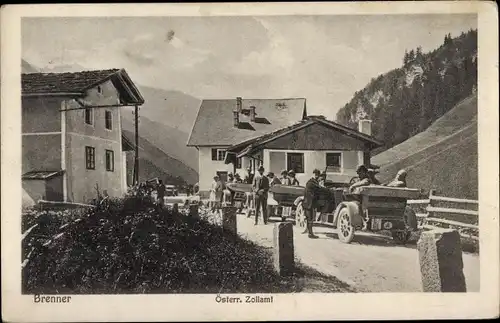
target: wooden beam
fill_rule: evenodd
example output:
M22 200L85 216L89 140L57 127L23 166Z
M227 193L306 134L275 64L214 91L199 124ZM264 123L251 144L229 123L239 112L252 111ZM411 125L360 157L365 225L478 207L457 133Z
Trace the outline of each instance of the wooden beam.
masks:
M138 105L135 105L135 111L134 109L135 119L135 152L134 173L134 180L137 185L139 184L139 148L138 150L139 144L139 134L138 136L139 127L138 123L139 123L138 109Z

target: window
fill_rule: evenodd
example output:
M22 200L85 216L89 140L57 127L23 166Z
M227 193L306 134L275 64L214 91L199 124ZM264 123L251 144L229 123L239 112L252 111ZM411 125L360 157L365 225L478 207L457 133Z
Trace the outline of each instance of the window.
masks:
M242 158L237 158L236 163L236 167L237 169L241 169L242 167Z
M112 130L112 115L111 111L105 111L105 128L109 130Z
M85 155L86 165L86 169L95 169L95 149L94 147L86 146L85 149Z
M93 121L94 117L92 108L85 108L85 123L91 125L93 125Z
M222 149L218 149L217 156L218 160L220 161L224 161L226 151Z
M213 162L214 161L224 161L226 151L227 150L223 149L212 148L211 153Z
M99 94L102 94L103 90L102 92L102 87L101 86L97 86L97 90Z
M289 170L293 170L297 173L304 173L304 154L302 153L287 153L287 169Z
M106 150L105 154L106 162L106 170L109 171L113 172L114 170L114 152L111 150Z
M337 173L341 173L342 168L341 161L341 153L326 153L326 171L328 172Z

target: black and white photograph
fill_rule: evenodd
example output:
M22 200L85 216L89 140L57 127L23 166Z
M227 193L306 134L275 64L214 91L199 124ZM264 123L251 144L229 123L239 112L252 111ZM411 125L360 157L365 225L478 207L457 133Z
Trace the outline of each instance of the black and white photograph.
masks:
M17 13L19 35L8 40L17 43L16 79L15 106L6 105L2 89L2 172L12 173L8 185L2 180L2 204L9 203L9 239L1 239L20 253L11 261L20 280L12 284L31 309L43 313L75 305L84 308L86 297L127 296L154 297L203 297L204 312L255 313L246 319L263 320L266 311L296 307L292 297L309 297L307 305L321 297L322 307L337 307L335 297L393 297L396 302L401 293L410 304L412 297L491 294L491 302L470 312L470 317L497 317L498 283L498 246L485 247L486 238L498 241L498 194L483 209L484 195L498 192L498 165L483 164L491 153L498 159L498 143L485 144L498 134L498 86L498 55L486 56L480 41L490 42L493 55L499 52L480 25L480 11L495 12L495 5L459 8L458 2L438 12L415 4L416 12L375 12L347 6L325 11L299 10L293 15L254 10L236 5L219 15L202 4L170 4L179 14L151 10L143 16L125 5L119 10L72 11L71 4L52 14ZM6 137L4 112L19 116L18 132ZM17 163L5 160L6 142L15 147ZM11 183L19 193L16 200L5 197ZM63 320L81 320L91 307ZM2 207L2 236L6 236L6 213ZM484 277L485 260L495 276ZM22 313L10 311L10 317L26 321ZM190 301L176 301L187 313ZM107 310L108 318L128 320ZM494 80L480 85L490 71ZM203 321L226 318L210 314ZM361 310L351 308L351 320ZM165 314L151 320L170 320ZM2 32L2 54L7 42ZM2 62L2 74L11 68Z

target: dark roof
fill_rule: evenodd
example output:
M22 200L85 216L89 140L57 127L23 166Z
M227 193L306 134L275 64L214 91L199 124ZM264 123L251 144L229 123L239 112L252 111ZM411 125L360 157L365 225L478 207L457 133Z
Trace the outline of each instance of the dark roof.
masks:
M22 179L25 180L45 180L50 179L54 177L62 175L65 172L61 170L57 171L31 171L26 173L22 175Z
M48 95L60 95L85 96L87 91L92 88L109 80L111 80L120 94L120 98L123 103L138 104L144 103L143 97L124 69L111 69L107 70L99 70L75 72L57 73L30 73L21 75L22 91L22 95L37 95L41 96Z
M131 151L135 150L136 144L135 146L135 142L134 133L130 133L122 132L122 147L123 151ZM144 150L144 149L140 144L141 137L139 137L139 150Z
M216 100L203 100L200 107L188 141L188 146L228 146L239 143L246 140L259 137L266 134L288 126L300 120L307 114L306 109L306 98L290 98L286 99L242 99L242 109L247 112L251 106L255 106L256 117L255 122L251 122L249 114L239 113L240 126L238 128L234 126L234 117L233 112L236 108L236 99Z
M322 124L328 127L341 132L347 135L366 142L372 145L372 147L379 147L383 145L383 143L373 137L360 132L354 129L346 127L332 121L327 120L323 117L319 116L310 116L292 125L277 130L259 137L236 144L228 148L228 152L233 152L241 156L253 151L262 145L266 143L288 134L304 128L316 123Z
M125 134L122 133L122 150L125 151L134 151L135 149L135 143L134 143L127 138Z

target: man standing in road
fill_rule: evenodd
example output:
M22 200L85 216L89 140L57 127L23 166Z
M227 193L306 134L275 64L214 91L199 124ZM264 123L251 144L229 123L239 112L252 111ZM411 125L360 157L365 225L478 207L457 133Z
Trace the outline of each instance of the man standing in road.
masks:
M319 184L319 177L321 173L318 169L313 169L313 177L306 183L304 195L304 199L302 204L307 222L307 227L303 234L308 233L308 237L314 239L319 238L313 234L313 223L315 211L316 205L317 207L317 202L321 188Z
M246 174L244 182L248 184L252 184L253 183L254 173L253 175L251 166L248 166L247 170L247 174Z
M254 176L252 185L253 191L255 195L255 225L258 225L259 212L262 207L262 213L264 224L267 224L267 199L269 188L269 180L264 174L264 167L260 166L258 169L258 173Z
M159 180L157 188L157 203L160 208L163 208L164 204L164 200L166 188L162 181L163 180Z

